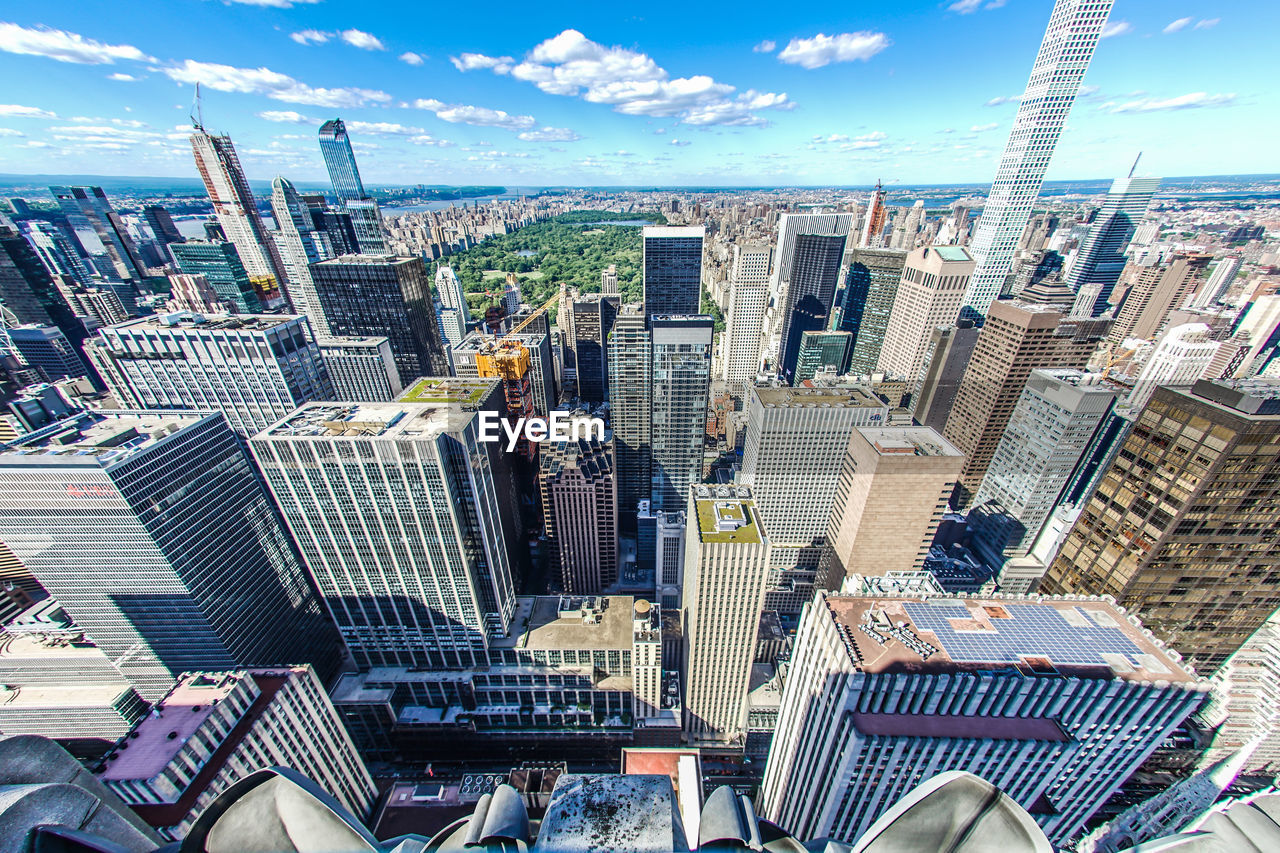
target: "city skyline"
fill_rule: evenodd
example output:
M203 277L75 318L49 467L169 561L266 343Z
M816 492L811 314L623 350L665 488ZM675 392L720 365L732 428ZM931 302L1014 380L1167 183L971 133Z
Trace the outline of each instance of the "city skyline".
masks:
M654 8L631 18L588 11L550 15L533 26L516 15L494 15L492 31L477 33L446 9L433 12L430 37L411 36L416 13L398 4L356 9L345 3L232 0L87 10L56 2L0 26L0 74L30 82L0 108L0 172L189 176L186 141L194 82L203 83L206 124L234 138L254 181L282 174L305 184L325 178L314 133L323 120L344 118L367 181L378 183L634 184L805 185L990 181L1050 4L920 3L906 9L805 9L772 26L768 16ZM1270 166L1256 141L1273 121L1274 94L1250 86L1272 9L1261 3L1220 19L1187 7L1129 3L1113 11L1046 179L1095 179L1122 173L1139 149L1148 151L1142 168L1166 175L1266 172ZM689 37L670 44L675 15ZM831 111L833 91L845 108ZM935 61L949 50L953 63Z

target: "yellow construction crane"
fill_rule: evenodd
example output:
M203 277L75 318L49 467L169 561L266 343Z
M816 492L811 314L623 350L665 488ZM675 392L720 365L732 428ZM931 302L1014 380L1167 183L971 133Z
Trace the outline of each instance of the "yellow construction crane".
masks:
M499 377L508 382L521 380L528 372L531 365L529 351L516 337L520 332L559 301L561 295L558 290L549 300L514 326L500 338L496 334L491 345L482 349L477 355L477 372L482 377Z

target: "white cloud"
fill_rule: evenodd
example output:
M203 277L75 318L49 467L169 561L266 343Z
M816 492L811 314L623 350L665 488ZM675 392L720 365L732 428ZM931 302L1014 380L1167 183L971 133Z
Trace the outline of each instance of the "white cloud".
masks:
M319 124L319 120L305 115L298 112L289 110L284 111L270 110L257 113L258 117L268 121L276 122L302 124L306 125Z
M284 74L263 67L255 69L195 61L187 59L180 65L164 69L164 73L174 80L184 83L199 83L214 90L264 95L278 101L333 108L350 108L373 103L384 103L392 99L382 91L350 87L334 88L322 88L312 87Z
M455 143L445 140L437 139L429 135L423 134L411 138L410 141L415 144L419 145L437 147L452 147Z
M880 141L887 138L887 134L880 131L877 131L861 135L855 138L860 141Z
M990 99L984 103L984 106L991 107L997 106L1009 103L1015 103L1020 102L1022 95L1013 95L1011 96L998 96Z
M363 50L378 51L386 50L385 45L375 35L352 28L341 32L340 35L343 41L350 45Z
M1163 33L1168 34L1175 33L1191 25L1194 20L1194 17L1185 17L1174 20L1163 28Z
M418 99L412 102L412 107L433 112L438 118L451 123L460 123L478 126L488 126L514 130L531 130L537 125L533 116L526 115L520 116L510 114L504 111L470 105L446 104L436 99Z
M1108 21L1104 26L1100 34L1100 38L1103 39L1114 37L1126 34L1132 31L1133 27L1129 22L1121 20L1122 21Z
M992 130L998 127L998 123L993 122L988 124L976 125L971 127L970 131L977 133Z
M312 4L320 2L320 0L225 0L223 2L254 6L276 8L289 8L295 5Z
M400 61L413 66L421 66L424 62L424 57L418 53L412 52L405 52L398 57Z
M0 117L47 119L56 119L58 116L53 112L40 108L20 105L8 104L0 104Z
M572 130L567 128L544 127L538 130L525 131L518 134L519 139L527 141L548 141L569 142L581 140L581 136Z
M0 127L0 136L15 137L24 137L25 134L15 129Z
M290 38L296 42L303 45L314 44L322 44L327 42L332 38L332 33L311 29L307 29L300 31L291 33Z
M677 119L695 125L760 125L768 123L752 111L763 109L789 109L794 106L784 94L749 91L735 95L736 88L703 75L674 79L648 55L620 47L608 47L590 40L577 30L569 29L535 46L518 65L511 57L491 57L480 54L463 54L452 60L461 71L485 68L532 83L546 93L583 99L593 103L609 104L619 113Z
M348 129L356 132L380 135L404 135L409 136L425 134L424 128L406 126L396 123L382 122L349 121L345 123Z
M690 141L675 139L674 138L668 143L673 146L682 147L690 145L691 143Z
M842 134L832 134L828 136L815 135L811 141L816 144L838 143L851 141L849 136Z
M948 7L949 10L962 14L968 14L977 10L981 4L981 0L958 0Z
M25 28L16 24L0 22L0 51L17 54L42 56L59 61L78 64L113 64L117 59L151 62L157 61L132 45L111 45L86 38L78 34L44 27Z
M1099 106L1098 110L1110 113L1140 113L1162 111L1170 111L1225 106L1233 104L1237 97L1235 93L1211 95L1203 92L1197 92L1169 98L1157 98L1145 97L1122 103L1108 102Z
M777 45L775 41L766 39L762 41L753 47L753 52L764 53L771 53L776 49Z
M465 52L456 57L450 57L451 63L461 72L490 69L499 74L506 74L510 72L515 63L514 58L507 56L496 57L478 53L469 53Z
M877 32L863 31L829 36L821 33L809 39L792 39L778 56L780 61L801 66L807 69L815 69L836 62L867 61L892 44L886 34Z
M117 72L109 75L107 79L115 81L126 82L133 82L138 80L141 78L129 74Z
M666 134L667 130L666 128L658 127L653 132L654 135L662 135Z
M1194 25L1193 29L1198 30L1211 28L1215 26L1220 22L1220 18L1213 18L1211 19L1202 19Z

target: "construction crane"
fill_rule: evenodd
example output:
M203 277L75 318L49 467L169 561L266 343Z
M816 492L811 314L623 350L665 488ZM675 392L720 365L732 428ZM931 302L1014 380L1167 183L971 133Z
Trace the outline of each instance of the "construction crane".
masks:
M519 333L559 301L561 293L557 292L553 297L514 326L501 337L495 334L493 341L485 343L476 354L477 373L480 377L501 379L509 418L514 419L528 417L534 413L532 386L529 375L531 366L530 350L518 339ZM521 439L520 452L531 458L536 451L533 445Z
M1114 347L1110 346L1105 351L1105 355L1106 361L1101 372L1101 379L1106 380L1109 376L1112 370L1117 364L1130 358L1138 351L1134 348L1119 349L1118 353Z

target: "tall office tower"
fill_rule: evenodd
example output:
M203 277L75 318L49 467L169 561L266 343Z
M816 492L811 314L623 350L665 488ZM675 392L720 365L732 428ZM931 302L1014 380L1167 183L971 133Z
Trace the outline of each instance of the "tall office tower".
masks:
M882 576L891 571L921 570L965 457L932 429L921 427L861 427L854 429L837 483L818 580L827 589L839 589L853 577Z
M234 243L226 242L189 241L179 244L171 244L170 250L182 274L203 276L221 300L231 306L233 313L261 313L264 309L261 286L270 286L263 277L252 278L243 264Z
M1221 374L1237 378L1246 378L1259 375L1269 375L1273 372L1272 368L1280 354L1280 295L1268 295L1258 297L1248 305L1238 323L1236 335L1241 338L1245 346L1230 372Z
M404 388L387 337L329 337L316 339L320 355L333 386L333 399L358 402L388 402L397 398Z
M456 272L449 266L441 266L436 270L435 281L435 287L436 295L442 306L456 310L464 320L470 318L469 309L464 290Z
M930 335L922 375L912 393L912 416L916 423L936 430L941 433L957 396L963 376L976 343L980 330L972 319L959 319L954 324L936 327Z
M1088 235L1077 252L1071 267L1063 280L1077 295L1071 313L1076 316L1097 316L1103 313L1111 302L1112 292L1127 262L1125 251L1138 225L1146 213L1160 182L1159 178L1134 178L1131 173L1128 177L1116 179L1093 222Z
M376 203L366 192L362 182L345 125L340 118L324 122L319 129L319 144L334 191L340 204L350 215L361 254L386 254L387 250L380 212Z
M314 229L309 213L291 182L278 175L272 182L271 206L277 227L275 238L287 279L286 293L293 312L307 316L317 336L329 336L327 320L319 304L309 266L333 255L327 235Z
M798 386L820 373L840 375L845 373L850 349L851 333L843 331L804 331L801 336L792 383Z
M160 244L165 245L184 242L185 238L178 229L166 207L156 204L143 206L143 216L156 240Z
M959 482L970 496L980 483L1032 369L1040 368L1083 369L1109 328L1110 320L1068 317L1055 308L1019 302L996 302L991 305L943 432L946 438L966 456Z
M1140 372L1125 404L1135 414L1146 405L1157 386L1190 386L1200 378L1220 378L1206 374L1221 344L1213 339L1211 327L1203 323L1186 323L1171 328L1163 335Z
M51 223L35 220L30 220L23 223L27 239L51 276L64 276L81 285L89 285L91 277L77 250L61 229Z
M5 333L25 363L40 370L48 381L86 376L88 371L80 354L58 327L49 325L25 324L6 329Z
M854 249L848 253L848 270L842 295L838 322L834 328L851 333L853 342L848 371L858 375L868 375L875 372L885 338L907 256L906 252L894 250Z
M331 209L323 206L315 207L308 204L308 208L314 227L328 236L334 256L338 256L361 253L352 220L351 214L344 210Z
M164 307L169 312L191 312L201 314L227 314L234 313L234 305L223 299L214 289L205 275L192 275L179 273L167 276L170 287L170 293Z
M881 182L877 180L877 184L872 194L863 220L861 233L858 243L858 248L882 248L882 234L885 224L887 213L884 203L885 195Z
M62 288L62 295L77 316L87 318L100 327L126 321L129 316L115 291L106 289L81 287L76 289Z
M157 705L155 712L143 718L121 742L130 748L116 750L96 777L125 801L134 812L168 839L180 841L218 796L245 777L268 766L289 768L311 779L354 815L368 817L377 794L374 783L322 684L309 666L282 666L278 668L219 672L195 672L184 675Z
M1129 287L1117 312L1110 338L1117 344L1130 337L1154 340L1163 328L1171 312L1182 307L1187 298L1195 289L1212 256L1207 254L1187 253L1175 255L1167 264L1154 264L1135 268Z
M545 417L556 408L556 394L554 357L549 334L530 325L527 330L507 337L523 346L530 359L526 375L529 385L528 391L534 414ZM483 375L480 369L480 360L489 360L493 350L492 337L478 330L468 335L461 343L452 347L453 375L462 378L480 378L485 375L496 375L487 367Z
M61 295L53 279L28 241L15 230L0 222L0 303L23 324L55 325L78 351L89 334Z
M969 771L993 783L1026 809L1060 850L1170 732L1203 704L1207 686L1120 608L1107 601L1088 598L963 600L818 596L806 611L797 638L760 797L761 815L803 837L828 837L852 843L905 793L938 772Z
M0 537L149 702L163 696L181 672L311 662L325 679L334 675L340 661L341 643L294 552L248 457L221 415L208 413L84 412L25 436L0 453L0 467L6 487L0 495Z
M1055 507L1061 502L1064 489L1094 443L1095 436L1108 419L1117 398L1113 390L1096 382L1096 377L1077 370L1039 369L1031 371L974 499L975 507L996 500L1007 514L1019 522L1024 532L1020 540L1007 543L1007 550L1020 557L1028 553ZM1001 590L1017 593L1029 591L1045 567L1018 574L1013 563L1005 566L999 579Z
M1280 383L1262 380L1234 382L1200 380L1190 389L1157 387L1091 496L1040 587L1050 593L1108 594L1140 614L1153 632L1181 652L1202 672L1220 666L1277 608L1271 589L1280 576L1280 545L1273 533L1280 520L1280 483L1273 473L1280 459Z
M690 486L701 481L704 442L709 397L711 353L713 344L713 319L708 315L649 315L652 358L651 383L651 476L650 497L654 510L673 511L683 507Z
M316 294L333 336L388 336L401 379L407 383L423 375L448 375L448 364L435 315L424 264L420 258L398 258L387 255L347 255L320 262L311 268Z
M923 225L925 217L924 202L920 200L916 200L903 219L901 228L895 227L892 236L892 249L900 249L909 250L915 247L916 239Z
M602 271L602 279L601 294L608 296L615 296L619 295L619 290L617 270L615 264L611 264Z
M821 331L827 329L838 283L847 235L828 235L797 233L794 239L794 247L789 268L789 279L782 279L783 296L780 308L780 345L778 365L780 376L793 378L803 331Z
M889 376L915 382L921 375L926 365L926 355L932 334L938 327L956 323L974 262L966 249L956 246L923 247L908 254L890 314L876 368Z
M1280 761L1280 717L1276 712L1276 696L1280 694L1280 620L1274 614L1230 657L1214 676L1214 705L1202 715L1217 725L1212 749L1206 757L1208 761L1225 759L1238 750L1249 752L1243 771L1265 774ZM1251 750L1247 749L1252 741L1257 741Z
M642 303L629 303L620 307L608 345L608 364L610 384L610 415L615 444L618 502L622 522L628 529L632 529L640 501L649 501L652 467L652 413L651 409L653 368L651 335L647 328L647 320Z
M636 564L641 571L654 571L655 581L655 597L665 610L671 613L679 612L683 587L686 520L685 511L665 512L651 510L650 500L644 499L639 504L636 520L637 530ZM673 662L669 669L678 668L678 662Z
M776 371L786 340L784 336L791 313L805 296L820 293L828 283L830 258L826 256L834 250L838 240L823 241L823 237L847 239L853 224L853 214L782 214L778 222L778 234L770 280L770 302L765 319L764 356ZM802 270L795 270L799 238L806 235L811 239L806 239ZM789 292L794 278L799 280L798 295L792 296ZM834 294L833 288L825 303L828 315ZM835 260L837 280L840 259ZM806 304L811 312L813 307L811 298ZM815 328L802 323L803 329Z
M420 666L451 668L486 665L489 640L507 634L516 607L494 473L487 446L479 441L477 407L458 403L312 403L255 436L249 446L358 666ZM473 399L494 394L495 380L472 381Z
M1190 306L1195 309L1205 309L1220 301L1234 280L1242 266L1243 260L1238 257L1225 257L1213 264L1213 269L1207 281L1196 294Z
M520 312L522 300L521 293L518 284L518 278L512 273L508 273L503 292L502 305L506 317L513 317Z
M606 433L605 439L583 438L561 442L544 442L541 447L539 480L545 534L552 546L553 560L558 566L563 591L576 595L597 595L617 581L619 557L617 530L618 505L612 434Z
M705 227L644 226L642 230L642 257L644 313L646 317L657 314L694 315L700 310L702 257Z
M722 362L724 366L723 378L731 395L743 400L747 386L753 383L761 368L765 317L769 294L769 279L772 248L764 244L735 245L733 249L733 261L723 339L726 351Z
M1057 0L1054 7L991 188L970 246L976 265L963 302L982 315L1001 292L1057 142L1080 87L1114 0Z
M229 135L211 135L197 122L190 137L197 168L203 181L217 220L227 240L233 243L244 267L250 276L259 277L272 276L280 287L286 284L278 253L261 219L256 202Z
M101 187L91 186L66 187L53 185L50 190L63 212L68 218L79 216L86 220L110 261L116 275L121 281L140 283L146 277L146 266L123 221L114 210Z
M106 328L86 346L86 352L120 404L130 408L222 411L233 430L248 438L307 401L333 399L333 387L306 319L298 315L239 315L208 318L198 314L184 313L144 317Z
M451 366L453 361L453 349L460 345L467 335L466 323L459 311L453 308L439 307L437 320Z
M728 743L745 732L748 690L768 572L770 541L747 487L721 486L696 486L689 489L683 598L684 624L682 676L684 680L684 733L690 743Z
M609 297L598 294L587 294L573 300L571 308L578 395L580 399L594 403L607 402L609 389L607 355L607 341L618 311L619 302L617 297Z

